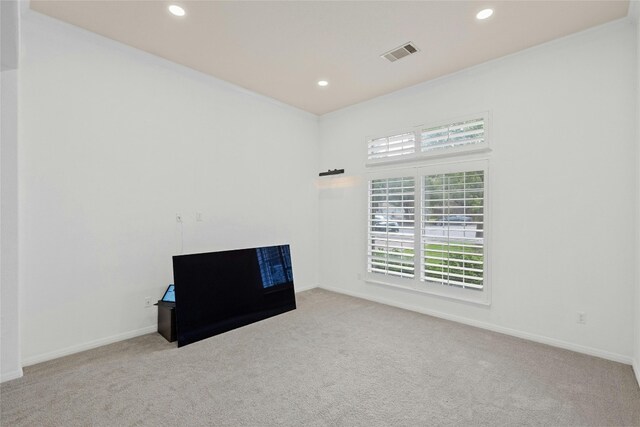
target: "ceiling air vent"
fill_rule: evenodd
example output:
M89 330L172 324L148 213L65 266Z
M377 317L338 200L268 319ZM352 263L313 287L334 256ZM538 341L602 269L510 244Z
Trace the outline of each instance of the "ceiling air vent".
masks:
M419 51L411 42L409 42L401 46L381 55L383 57L387 59L391 62L393 62L400 59L415 53Z

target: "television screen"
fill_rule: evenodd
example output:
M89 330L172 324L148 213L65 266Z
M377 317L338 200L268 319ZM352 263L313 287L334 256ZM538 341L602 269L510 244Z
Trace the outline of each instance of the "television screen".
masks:
M174 302L175 304L175 288L174 284L170 284L164 294L162 298L163 303L164 302Z
M296 308L291 258L289 245L266 247L174 256L173 262L176 308L176 322L179 347L288 311Z

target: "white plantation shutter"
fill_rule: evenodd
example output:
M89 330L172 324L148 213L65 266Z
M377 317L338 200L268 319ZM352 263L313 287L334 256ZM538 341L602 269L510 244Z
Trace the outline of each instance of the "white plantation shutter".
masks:
M388 158L392 158L409 155L415 153L416 138L414 132L407 132L394 135L368 140L368 160L378 160Z
M484 204L485 184L485 174L483 170L478 171L460 172L422 176L421 239L422 280L453 286L481 290L484 286L484 240L485 208Z
M411 176L376 179L369 180L368 195L368 272L408 278L413 278L415 274L414 270L415 236L414 230L415 194L415 178Z
M450 120L446 122L440 122L407 128L403 131L380 137L367 138L367 165L383 164L388 162L409 161L419 160L423 158L438 157L445 155L452 155L489 150L488 129L488 113L486 112Z
M476 119L468 120L436 127L424 128L421 131L420 143L422 152L426 152L446 148L450 148L465 145L483 143L485 142L485 118L478 118Z

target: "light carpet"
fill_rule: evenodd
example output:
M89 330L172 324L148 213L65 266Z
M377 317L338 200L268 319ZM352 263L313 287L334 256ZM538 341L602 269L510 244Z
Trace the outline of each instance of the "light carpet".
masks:
M0 385L0 421L3 426L360 426L488 425L492 426L545 425L640 425L640 393L632 367L318 289L297 294L298 309L179 349L155 333L25 368L23 378Z

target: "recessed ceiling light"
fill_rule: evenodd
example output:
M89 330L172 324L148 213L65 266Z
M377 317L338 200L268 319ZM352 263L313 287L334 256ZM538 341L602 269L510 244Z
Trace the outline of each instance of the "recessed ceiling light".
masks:
M476 18L480 20L483 20L488 18L493 15L493 9L488 8L488 9L481 10L481 11L477 13Z
M320 80L317 82L318 86L324 87L328 86L329 82L325 80Z
M169 12L174 15L177 16L181 17L185 15L185 9L180 6L173 4L168 7Z

